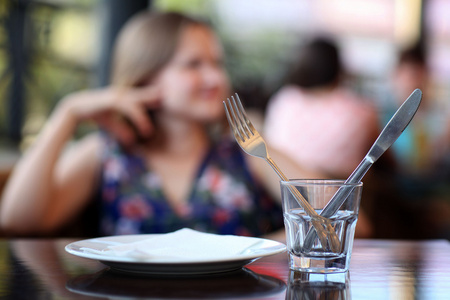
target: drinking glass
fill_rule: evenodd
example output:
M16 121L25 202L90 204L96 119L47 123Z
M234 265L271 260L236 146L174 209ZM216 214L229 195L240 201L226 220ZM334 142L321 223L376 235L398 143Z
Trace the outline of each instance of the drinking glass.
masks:
M342 180L329 180L315 179L313 180L299 180L281 181L282 202L285 228L286 228L286 238L287 248L289 252L289 259L290 269L296 271L312 273L320 273L325 274L347 272L348 270L352 251L355 229L358 217L360 203L363 183L347 184ZM312 247L305 247L304 242L307 233L311 230L315 230L311 223L311 219L295 199L290 190L292 187L298 190L317 212L319 214L338 189L343 186L349 186L352 190L349 196L340 208L329 218L334 228L339 240L339 247L333 251L328 244L322 245L316 234Z

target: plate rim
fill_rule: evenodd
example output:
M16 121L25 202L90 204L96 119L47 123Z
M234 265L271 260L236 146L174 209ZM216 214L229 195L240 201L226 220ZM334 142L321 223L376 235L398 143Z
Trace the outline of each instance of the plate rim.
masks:
M95 240L100 240L128 238L140 238L144 239L149 237L162 235L164 234L131 234L129 235L115 235L84 239L69 243L65 247L65 251L73 255L84 258L95 260L102 262L115 262L131 264L162 265L183 265L206 264L224 262L251 260L256 260L256 259L281 253L286 251L286 245L278 241L256 237L250 237L242 236L245 238L249 238L259 240L260 243L269 243L273 245L267 248L274 248L272 249L268 249L265 252L239 255L210 259L212 258L190 260L186 261L178 260L141 260L128 257L124 257L101 255L81 251L73 248L74 247L82 247L76 244L84 242L92 242Z

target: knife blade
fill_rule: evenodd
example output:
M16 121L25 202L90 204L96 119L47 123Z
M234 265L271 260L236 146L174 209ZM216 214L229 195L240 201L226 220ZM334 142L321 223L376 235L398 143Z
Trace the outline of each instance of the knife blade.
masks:
M421 102L422 97L422 93L420 89L416 89L405 101L396 112L387 124L367 154L367 156L375 162L397 139L409 124L418 109Z

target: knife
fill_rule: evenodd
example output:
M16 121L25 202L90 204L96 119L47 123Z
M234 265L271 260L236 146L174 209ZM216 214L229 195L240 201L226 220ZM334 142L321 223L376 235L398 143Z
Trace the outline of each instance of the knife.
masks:
M327 218L333 216L339 209L353 190L354 187L346 184L350 184L359 183L369 169L381 156L397 139L409 124L417 111L422 99L422 91L419 89L415 89L411 95L404 102L389 121L380 134L377 139L361 162L345 182L345 184L341 186L321 212L320 215ZM305 238L304 245L303 245L305 249L310 249L317 235L315 231L310 229Z

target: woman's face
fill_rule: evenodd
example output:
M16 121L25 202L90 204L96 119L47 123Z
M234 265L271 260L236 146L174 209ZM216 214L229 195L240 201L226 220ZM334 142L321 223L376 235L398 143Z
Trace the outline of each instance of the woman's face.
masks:
M155 79L154 83L159 87L162 94L162 108L164 112L178 117L195 119L194 120L204 122L217 120L223 113L223 108L222 101L227 97L229 90L229 84L227 75L223 65L223 52L221 46L213 32L209 28L198 25L192 25L185 28L180 36L177 48L174 55L167 65L165 66Z

